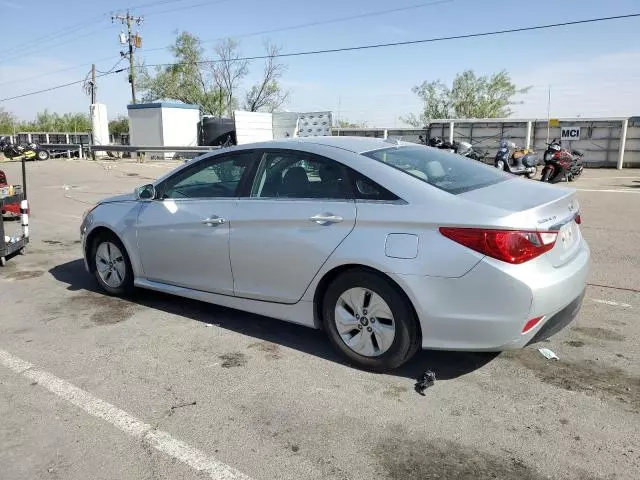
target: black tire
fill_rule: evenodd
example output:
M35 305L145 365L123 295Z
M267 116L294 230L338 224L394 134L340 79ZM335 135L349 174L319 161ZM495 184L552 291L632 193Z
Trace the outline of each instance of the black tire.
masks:
M335 279L329 286L322 301L322 317L324 328L333 346L339 354L351 364L365 370L380 372L391 370L403 364L416 353L420 346L420 339L417 323L414 312L408 300L398 287L380 275L364 269L354 269L346 272ZM338 332L335 320L335 308L340 297L343 293L352 288L363 288L380 296L388 305L394 318L395 328L395 336L389 348L379 356L365 356L357 353L346 344Z
M536 165L534 172L528 173L525 176L529 179L534 179L538 172L538 168Z
M48 151L44 150L38 150L36 153L36 160L43 161L48 160L50 157L50 155Z
M120 240L115 234L107 233L100 233L92 242L89 254L89 260L91 268L97 283L100 288L109 295L122 297L131 295L134 290L134 277L130 259L124 246ZM118 247L122 255L122 259L125 270L124 278L120 286L114 287L109 285L104 281L99 273L96 263L96 253L100 245L105 242L109 242Z
M552 171L550 168L546 168L546 166L543 170L541 180L543 182L549 182L549 179L551 175Z

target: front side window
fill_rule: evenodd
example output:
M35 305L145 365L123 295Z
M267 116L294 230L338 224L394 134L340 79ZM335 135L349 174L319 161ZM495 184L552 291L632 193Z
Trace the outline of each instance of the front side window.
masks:
M267 152L263 154L251 193L251 197L268 198L306 198L329 199L345 199L351 197L350 189L346 169L340 163L304 152L292 151L285 152Z
M455 154L441 151L437 149L421 146L398 146L362 153L366 156L396 168L433 186L452 194L459 194L498 183L510 179L510 175L497 169Z
M161 189L162 198L178 199L183 198L199 198L234 197L238 196L239 185L253 158L253 153L248 152L220 158L216 157L210 160L204 160L192 167L179 172L165 181Z

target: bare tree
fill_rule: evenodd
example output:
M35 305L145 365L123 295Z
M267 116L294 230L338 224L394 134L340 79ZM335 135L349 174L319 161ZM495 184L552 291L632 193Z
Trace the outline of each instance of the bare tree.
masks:
M264 45L268 56L264 68L262 79L248 90L245 97L245 103L244 108L249 111L253 112L265 110L269 112L273 112L283 105L289 95L289 91L284 90L280 84L280 79L286 72L287 66L276 61L282 48L267 41Z
M237 105L234 93L239 86L241 81L248 73L248 61L242 60L238 49L239 43L232 39L228 38L219 42L214 48L218 58L212 65L213 81L217 88L222 94L220 99L223 103L221 110L225 111L230 116Z

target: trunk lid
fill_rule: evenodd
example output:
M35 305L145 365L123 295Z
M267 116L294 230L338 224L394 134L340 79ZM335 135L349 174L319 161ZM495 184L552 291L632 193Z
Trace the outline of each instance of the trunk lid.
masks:
M579 206L574 190L541 182L514 178L509 180L483 188L464 193L459 196L467 200L502 209L505 213L504 217L496 218L493 226L497 228L539 230L537 231L559 231L554 248L544 255L556 268L570 261L580 249L581 237L579 226L574 220L579 211Z

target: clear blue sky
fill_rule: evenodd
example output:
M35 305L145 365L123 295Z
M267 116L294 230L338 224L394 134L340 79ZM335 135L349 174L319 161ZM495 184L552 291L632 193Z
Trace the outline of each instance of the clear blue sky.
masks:
M284 59L289 68L283 82L292 92L287 110L332 110L343 118L379 126L400 126L399 115L419 110L419 103L409 89L420 81L442 79L449 83L457 72L470 68L483 75L507 69L519 86L534 86L516 109L516 116L546 116L547 88L552 85L552 116L622 116L640 114L640 44L638 37L640 18L483 38ZM428 6L376 16L269 34L241 38L241 52L248 56L262 54L265 37L282 46L285 52L321 49L445 36L640 12L639 0L586 1L582 0L451 0ZM0 68L0 99L84 78L93 61L100 70L107 70L118 60L120 23L112 24L104 3L69 0L0 0L3 16L2 64ZM109 11L122 12L130 5L133 14L146 17L139 30L144 42L138 53L148 63L171 61L167 51L148 51L171 44L176 30L186 30L208 40L389 9L435 2L427 0L353 0L349 1L249 0L133 0L128 4L115 0ZM45 107L57 111L86 111L89 100L78 85L0 104L26 120ZM98 101L106 103L110 118L125 112L130 93L125 72L99 79ZM258 61L251 64L251 75L244 81L247 87L263 67Z

